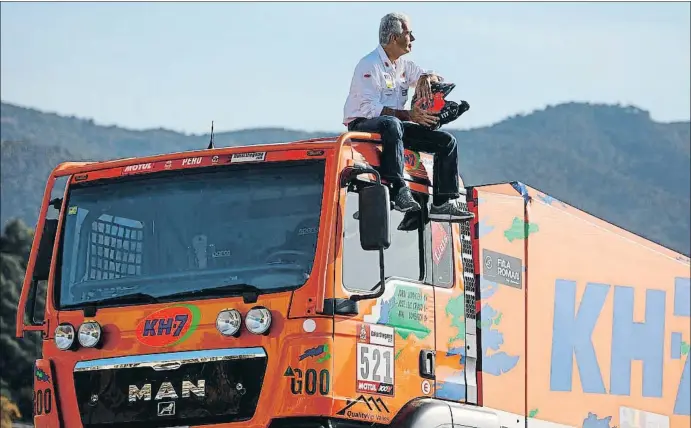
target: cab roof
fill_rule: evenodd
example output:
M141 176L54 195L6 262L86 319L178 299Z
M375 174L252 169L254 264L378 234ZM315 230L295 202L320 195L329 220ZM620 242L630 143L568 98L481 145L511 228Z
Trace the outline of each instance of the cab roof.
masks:
M210 164L206 159L212 159L216 157L247 155L261 153L265 154L284 151L307 151L301 158L308 158L310 152L322 150L341 150L341 155L358 162L367 163L375 167L379 166L381 150L380 138L378 134L358 132L348 132L335 136L326 136L318 138L262 144L212 148L165 153L156 155L89 162L65 162L58 165L53 171L54 177L79 175L97 171L102 171L120 168L125 172L128 168L135 168L142 165L149 165L148 172L154 172L157 168L151 168L151 164L162 165L179 160L184 161L191 158L201 158ZM407 179L424 186L431 186L433 159L431 154L405 150L405 174ZM194 166L207 166L199 164Z

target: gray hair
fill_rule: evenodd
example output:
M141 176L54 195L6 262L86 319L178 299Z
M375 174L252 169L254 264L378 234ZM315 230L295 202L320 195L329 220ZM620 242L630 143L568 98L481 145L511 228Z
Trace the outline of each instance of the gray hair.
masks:
M379 43L383 46L389 43L391 37L401 35L403 32L403 22L409 23L409 18L405 14L399 13L389 13L381 19L379 30Z

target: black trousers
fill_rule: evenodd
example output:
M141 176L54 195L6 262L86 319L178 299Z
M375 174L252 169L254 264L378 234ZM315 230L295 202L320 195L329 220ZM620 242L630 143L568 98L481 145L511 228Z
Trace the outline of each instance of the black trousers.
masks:
M426 152L434 154L433 188L434 202L437 206L450 199L454 199L460 197L458 175L458 160L457 145L455 137L446 131L436 130L432 131L414 122L404 122L394 116L381 116L370 119L359 118L348 124L348 130L381 134L382 144L382 153L380 171L381 176L392 184L394 192L405 185L404 173L404 149Z

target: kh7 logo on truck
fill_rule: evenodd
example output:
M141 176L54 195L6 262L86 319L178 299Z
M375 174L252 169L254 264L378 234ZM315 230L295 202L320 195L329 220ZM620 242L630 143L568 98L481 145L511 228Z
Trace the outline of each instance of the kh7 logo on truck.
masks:
M669 396L674 406L665 410L675 415L691 415L691 359L687 356L682 365L681 350L683 332L670 330L670 318L691 318L691 279L677 276L674 280L674 290L671 301L666 290L649 288L637 296L635 287L586 282L583 292L577 292L577 281L558 278L555 283L554 316L552 329L550 391L573 391L574 366L579 377L582 391L589 394L616 395L620 397L642 397L665 398ZM612 323L607 326L611 333L610 349L603 349L595 346L592 339L595 330L600 322ZM643 300L645 311L645 321L636 321L634 305L638 299ZM639 361L643 364L642 381L633 382L633 361ZM608 373L601 368L602 361L606 361L609 374L609 386L605 384ZM607 318L601 314L607 309L604 305L610 305L610 314ZM678 376L673 382L668 373L672 371Z
M188 304L181 304L174 306L162 309L151 314L141 320L136 329L136 337L138 341L146 345L154 347L168 347L182 342L188 338L196 329L200 320L200 311L196 306Z

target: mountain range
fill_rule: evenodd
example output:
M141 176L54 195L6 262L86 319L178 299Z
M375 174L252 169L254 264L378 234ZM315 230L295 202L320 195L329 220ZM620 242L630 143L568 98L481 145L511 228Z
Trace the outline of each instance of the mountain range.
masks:
M448 127L458 140L460 157L459 168L466 185L514 181L520 181L589 213L688 256L690 252L691 122L660 123L653 120L647 111L631 106L578 103L564 103L521 115L513 116L491 126L461 131ZM0 118L2 204L0 210L0 221L4 224L12 218L20 218L29 225L35 224L46 180L52 167L65 160L103 160L206 148L210 135L190 135L163 129L133 130L96 124L93 120L49 113L2 102ZM343 126L336 122L333 131L314 132L277 128L261 128L215 133L214 140L217 147L269 143L334 135L344 132Z

